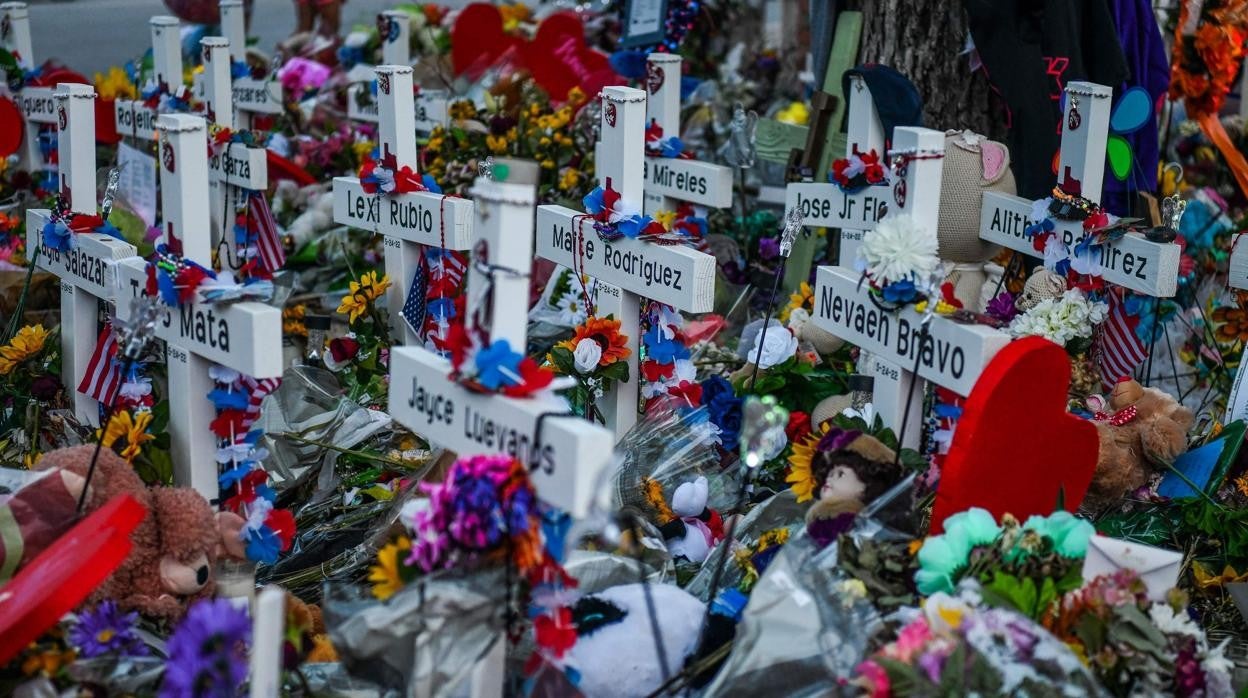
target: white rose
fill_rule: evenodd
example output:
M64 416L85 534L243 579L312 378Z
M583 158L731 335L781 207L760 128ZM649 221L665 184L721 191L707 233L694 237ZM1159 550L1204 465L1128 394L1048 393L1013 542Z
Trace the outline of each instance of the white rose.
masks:
M583 374L589 373L597 368L602 355L602 349L598 342L590 338L584 338L577 344L573 353L575 367L577 371Z
M766 369L782 363L792 357L796 353L798 346L798 339L777 320L772 320L768 326L765 334L760 330L755 337L751 347L747 354L747 361L752 363L757 361L759 368ZM763 339L761 355L759 349L759 338Z

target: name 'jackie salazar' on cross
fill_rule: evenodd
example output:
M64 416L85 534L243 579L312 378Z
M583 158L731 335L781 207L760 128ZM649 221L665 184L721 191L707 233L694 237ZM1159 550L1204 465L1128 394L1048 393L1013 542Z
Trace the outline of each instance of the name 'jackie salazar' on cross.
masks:
M1125 252L1121 249L1112 245L1101 245L1099 263L1102 267L1117 270L1141 280L1147 280L1148 259L1130 252ZM1034 223L1027 215L998 206L994 210L989 229L1022 240L1028 240L1024 231ZM1074 245L1085 237L1086 233L1076 236L1076 231L1068 227L1060 227L1054 232L1059 232L1063 243L1069 247Z
M893 350L898 357L904 357L913 363L917 351L921 364L957 379L961 379L966 368L966 356L963 348L934 336L928 333L924 342L920 326L903 317L895 317L873 306L836 295L832 286L822 288L821 302L818 308L821 315L846 328L876 341ZM896 332L891 331L893 319L897 320Z
M177 308L179 315L178 326L180 337L226 352L230 351L230 329L226 319L215 314L211 305L205 308L193 303L184 303ZM165 313L162 323L165 328L173 327L173 308L168 308ZM143 290L137 280L132 279L130 283L133 297L138 298Z
M654 185L664 187L672 187L683 192L699 195L706 195L708 190L708 184L705 176L679 170L679 166L658 162L652 164L648 158L644 165L644 176Z
M80 248L81 247L62 252L50 247L41 247L42 255L48 259L50 265L60 265L66 272L95 285L101 286L105 285L105 266L104 261Z
M531 471L542 471L549 475L554 473L555 455L552 444L543 444L535 453L532 448L530 435L501 423L474 410L471 405L463 405L463 432L465 437L487 448L503 452L527 464ZM427 427L439 424L453 429L457 413L454 398L425 388L419 384L418 376L413 376L408 406L424 415ZM437 433L432 431L428 435L436 440Z
M604 266L624 273L637 276L644 279L647 287L657 284L679 291L684 290L681 283L682 271L656 261L647 259L644 252L622 250L610 242L602 241L604 251L603 260ZM581 251L577 250L576 240L570 230L558 224L552 224L553 246L575 256L582 252L586 261L594 261L598 250L597 241L593 239L584 239Z
M435 229L431 210L423 205L397 198L388 198L389 225L430 233ZM376 195L356 194L347 189L348 212L352 219L367 222L380 223L380 197Z

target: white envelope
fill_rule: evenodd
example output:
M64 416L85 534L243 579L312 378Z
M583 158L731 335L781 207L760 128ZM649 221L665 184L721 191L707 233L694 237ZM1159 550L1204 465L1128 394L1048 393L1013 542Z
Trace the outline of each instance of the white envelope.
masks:
M1133 569L1145 584L1149 600L1163 601L1168 591L1177 585L1183 557L1182 553L1094 534L1089 541L1082 573L1085 583L1099 576L1112 574L1123 569Z

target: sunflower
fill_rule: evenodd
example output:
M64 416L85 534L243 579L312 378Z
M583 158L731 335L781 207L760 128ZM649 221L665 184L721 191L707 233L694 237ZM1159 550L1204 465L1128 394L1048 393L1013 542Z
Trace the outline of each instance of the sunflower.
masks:
M120 451L120 455L128 461L132 463L135 457L139 455L143 444L156 438L147 431L154 418L150 411L137 412L133 417L130 412L122 411L112 416L102 437L103 446L112 449L119 439L125 439L126 447Z
M377 552L377 560L378 564L370 567L369 581L373 583L372 592L374 596L380 600L385 601L405 586L399 568L399 553L409 551L411 547L411 539L402 535L397 541L384 546Z
M591 317L584 323L576 328L575 335L572 339L564 341L556 345L574 353L580 341L584 339L592 339L602 347L602 354L599 363L599 367L604 367L627 358L631 355L631 350L627 346L628 338L620 332L621 322L609 316L605 318Z
M812 288L808 282L802 281L797 291L790 295L790 299L788 305L781 311L780 318L781 322L787 322L792 311L798 308L813 310L813 300L814 296Z
M345 296L337 309L338 313L349 314L349 322L354 322L368 312L370 303L381 297L390 285L389 277L384 275L379 278L376 271L369 271L357 281L350 282L349 293Z
M22 327L13 339L6 345L0 348L0 375L7 375L12 372L17 365L33 357L41 352L49 335L48 331L40 325Z
M800 503L813 499L816 491L819 487L812 470L812 462L819 443L827 429L826 424L811 430L800 443L793 444L789 459L789 473L784 480L791 484L791 488L796 496L796 501Z

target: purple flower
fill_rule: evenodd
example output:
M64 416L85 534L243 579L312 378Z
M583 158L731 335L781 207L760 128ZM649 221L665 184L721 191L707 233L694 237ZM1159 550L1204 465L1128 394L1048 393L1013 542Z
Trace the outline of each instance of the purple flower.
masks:
M945 661L945 657L936 652L926 652L921 655L918 660L918 664L933 684L940 684L942 671Z
M1003 291L986 304L986 314L1007 322L1013 319L1018 313L1013 296L1007 291Z
M764 237L759 240L759 252L762 259L767 260L775 259L780 253L780 244L778 239L773 237Z
M197 698L234 698L247 675L247 644L250 639L250 622L246 612L236 607L227 599L203 600L192 606L184 619L173 632L168 641L168 662L160 694L162 698L193 696Z
M149 650L135 632L138 616L137 612L122 613L113 601L107 600L91 610L79 614L78 621L69 631L69 642L80 650L81 656L89 658L110 654L116 654L120 656L145 656Z

